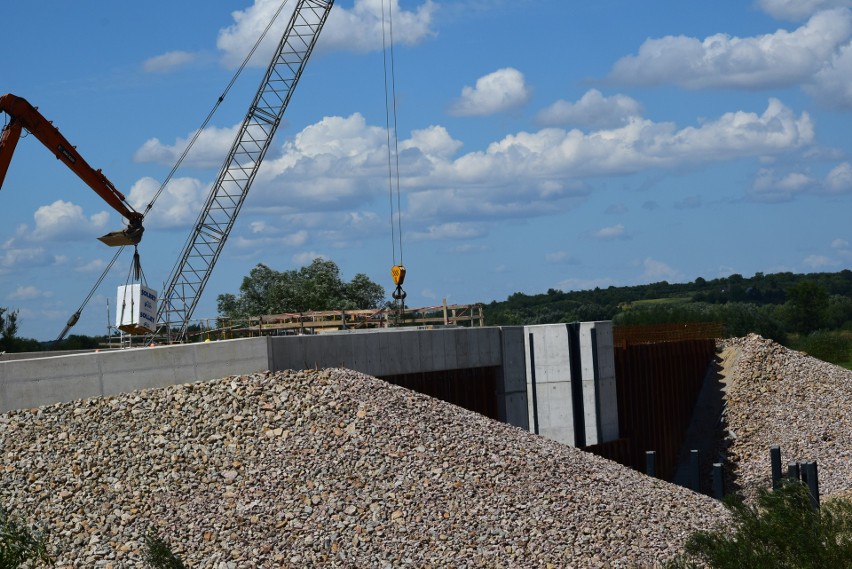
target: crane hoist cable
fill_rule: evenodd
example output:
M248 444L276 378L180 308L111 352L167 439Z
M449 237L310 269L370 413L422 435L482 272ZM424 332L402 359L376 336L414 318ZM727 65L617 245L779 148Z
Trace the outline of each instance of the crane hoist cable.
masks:
M382 0L382 34L385 104L388 157L388 176L393 266L390 273L396 287L391 297L400 305L400 314L405 308L404 302L407 295L402 288L406 273L403 261L402 232L398 138L397 106L396 102L393 24L393 2L389 2L386 10L386 1ZM399 263L396 254L397 244L399 249Z
M286 5L290 0L283 0L252 48L248 53L224 90L208 113L201 125L195 132L184 150L155 194L142 213L143 217L148 214L189 153L200 135L204 131L221 104L247 65ZM69 319L65 327L54 342L58 342L64 339L68 332L77 322L81 315L82 311L91 299L125 247L121 246L107 266L78 309ZM137 249L134 254L134 262L135 272L141 275L141 266Z

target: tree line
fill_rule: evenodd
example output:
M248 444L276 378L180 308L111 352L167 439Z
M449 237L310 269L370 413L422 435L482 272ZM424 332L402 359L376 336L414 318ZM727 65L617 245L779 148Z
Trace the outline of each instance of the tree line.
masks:
M618 325L676 322L724 322L728 337L743 336L753 332L780 342L798 341L821 332L852 332L852 270L833 273L796 274L788 272L770 274L758 273L749 278L737 274L715 279L698 278L688 283L660 282L633 286L598 288L581 291L563 291L552 288L541 294L514 293L505 300L484 304L486 325L525 325L579 321L612 320ZM224 293L217 296L218 316L235 319L268 314L330 310L378 309L387 303L385 289L363 274L357 274L349 281L344 280L336 263L318 258L300 269L279 271L260 263L244 277L237 293ZM0 307L0 351L36 351L42 349L76 349L97 347L104 337L71 336L59 346L18 337L18 311Z

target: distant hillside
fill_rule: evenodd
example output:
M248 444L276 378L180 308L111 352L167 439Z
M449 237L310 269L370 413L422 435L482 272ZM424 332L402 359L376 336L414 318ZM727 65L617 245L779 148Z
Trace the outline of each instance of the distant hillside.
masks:
M516 293L501 302L495 301L486 305L485 316L487 325L522 325L591 320L613 320L618 324L645 324L676 321L723 321L730 336L743 336L752 331L783 342L788 333L804 334L823 329L832 330L852 327L852 271L844 270L836 273L793 274L788 272L771 274L757 273L750 279L736 273L725 278L709 279L699 278L689 283L669 283L665 281L643 285L565 292L554 289L535 295Z

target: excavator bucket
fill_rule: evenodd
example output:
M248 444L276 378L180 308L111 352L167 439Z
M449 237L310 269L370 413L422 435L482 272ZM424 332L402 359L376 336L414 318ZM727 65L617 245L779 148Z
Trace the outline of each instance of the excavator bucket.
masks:
M122 230L123 231L114 231L97 238L102 242L108 246L115 247L134 245L139 243L138 239L135 240L128 235L126 231Z

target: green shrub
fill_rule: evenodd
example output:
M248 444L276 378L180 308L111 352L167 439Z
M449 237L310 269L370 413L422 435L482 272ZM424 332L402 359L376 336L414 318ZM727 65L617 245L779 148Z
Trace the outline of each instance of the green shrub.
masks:
M145 560L155 569L185 569L183 562L173 553L167 543L151 529L144 538L146 551Z
M759 496L757 506L749 506L737 499L727 499L726 504L731 511L734 523L731 531L699 532L689 538L685 547L686 555L670 564L669 568L692 568L706 565L714 569L738 569L744 567L752 569L815 569L852 567L852 502L845 500L829 500L819 509L812 509L808 488L801 483L785 481L776 491L762 490Z
M852 345L847 335L842 333L819 330L802 337L795 343L794 348L814 357L830 363L841 364L849 361L852 354Z
M16 569L28 562L43 563L53 567L53 563L47 549L46 538L41 531L28 528L21 520L7 512L4 508L0 507L0 569Z

